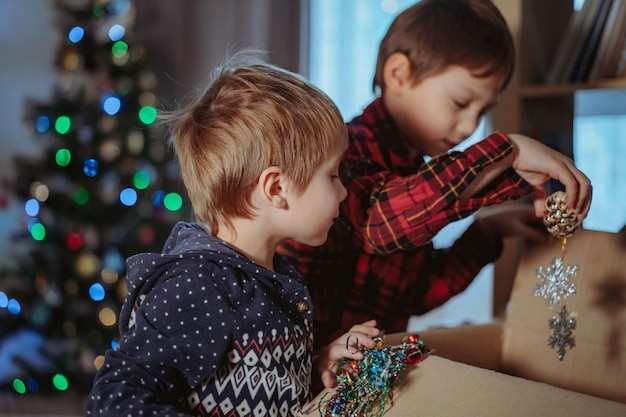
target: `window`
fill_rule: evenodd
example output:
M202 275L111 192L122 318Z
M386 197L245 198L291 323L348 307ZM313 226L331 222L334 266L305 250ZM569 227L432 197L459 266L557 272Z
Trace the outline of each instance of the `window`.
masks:
M312 0L310 4L310 50L309 79L329 95L337 104L345 119L348 120L357 115L374 97L372 86L379 44L396 15L407 7L415 3L415 0Z
M624 161L626 157L626 90L617 90L586 90L578 92L575 97L575 110L573 152L576 164L591 180L593 187L593 202L588 216L583 222L583 228L611 232L617 232L626 226L626 165Z

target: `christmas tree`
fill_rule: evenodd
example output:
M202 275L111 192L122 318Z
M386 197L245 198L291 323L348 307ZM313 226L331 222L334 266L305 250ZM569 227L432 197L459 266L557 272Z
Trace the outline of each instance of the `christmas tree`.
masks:
M0 271L0 388L23 393L72 389L87 390L106 350L115 346L118 337L117 316L126 293L125 280L125 258L138 252L159 251L173 224L190 216L190 208L180 180L178 167L168 149L164 133L157 122L156 76L150 71L148 55L133 36L134 6L131 0L55 0L52 5L58 10L58 26L64 36L54 61L59 75L49 100L41 102L28 101L25 106L24 124L43 148L38 158L18 158L15 165L16 179L11 188L24 202L24 232L15 237L16 266Z

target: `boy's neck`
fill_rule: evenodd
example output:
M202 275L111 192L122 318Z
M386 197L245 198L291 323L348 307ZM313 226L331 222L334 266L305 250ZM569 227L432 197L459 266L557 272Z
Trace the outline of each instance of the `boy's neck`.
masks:
M254 227L255 221L251 220L241 219L233 222L233 228L232 230L223 226L220 227L216 237L232 246L247 257L253 262L269 270L274 271L273 259L279 242L273 242L272 238L261 228Z

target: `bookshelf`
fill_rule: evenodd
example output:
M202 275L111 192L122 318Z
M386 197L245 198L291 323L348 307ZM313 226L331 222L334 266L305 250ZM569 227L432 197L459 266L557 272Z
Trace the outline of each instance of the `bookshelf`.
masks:
M506 19L512 31L516 45L516 69L510 85L502 95L497 106L491 114L491 127L507 133L519 133L534 137L540 137L543 132L549 132L570 143L562 144L571 150L573 137L575 101L577 92L595 90L626 90L626 79L598 79L591 81L548 85L544 82L567 29L573 13L573 0L493 0ZM505 244L501 257L494 265L493 308L494 317L500 318L504 317L516 270L522 244L518 239L509 239ZM600 0L586 0L595 2Z
M573 0L493 0L506 18L513 33L517 50L517 61L515 74L509 87L500 100L500 104L492 113L492 126L505 132L518 133L536 137L543 132L550 132L571 141L573 134L574 104L576 93L583 90L626 89L626 78L598 79L591 81L565 82L544 84L553 64L563 45L563 40L573 13ZM587 0L587 3L599 4L602 0Z

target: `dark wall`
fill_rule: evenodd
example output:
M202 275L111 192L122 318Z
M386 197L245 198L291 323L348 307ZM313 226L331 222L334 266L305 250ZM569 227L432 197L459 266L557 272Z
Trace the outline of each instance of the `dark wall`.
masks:
M252 47L267 51L270 62L281 67L305 75L307 51L301 45L308 31L307 19L302 17L308 10L308 0L185 0L181 1L161 0L136 0L137 14L135 31L150 54L155 72L159 80L158 93L167 100L174 99L194 88L201 87L207 81L212 69L217 66L229 48Z

